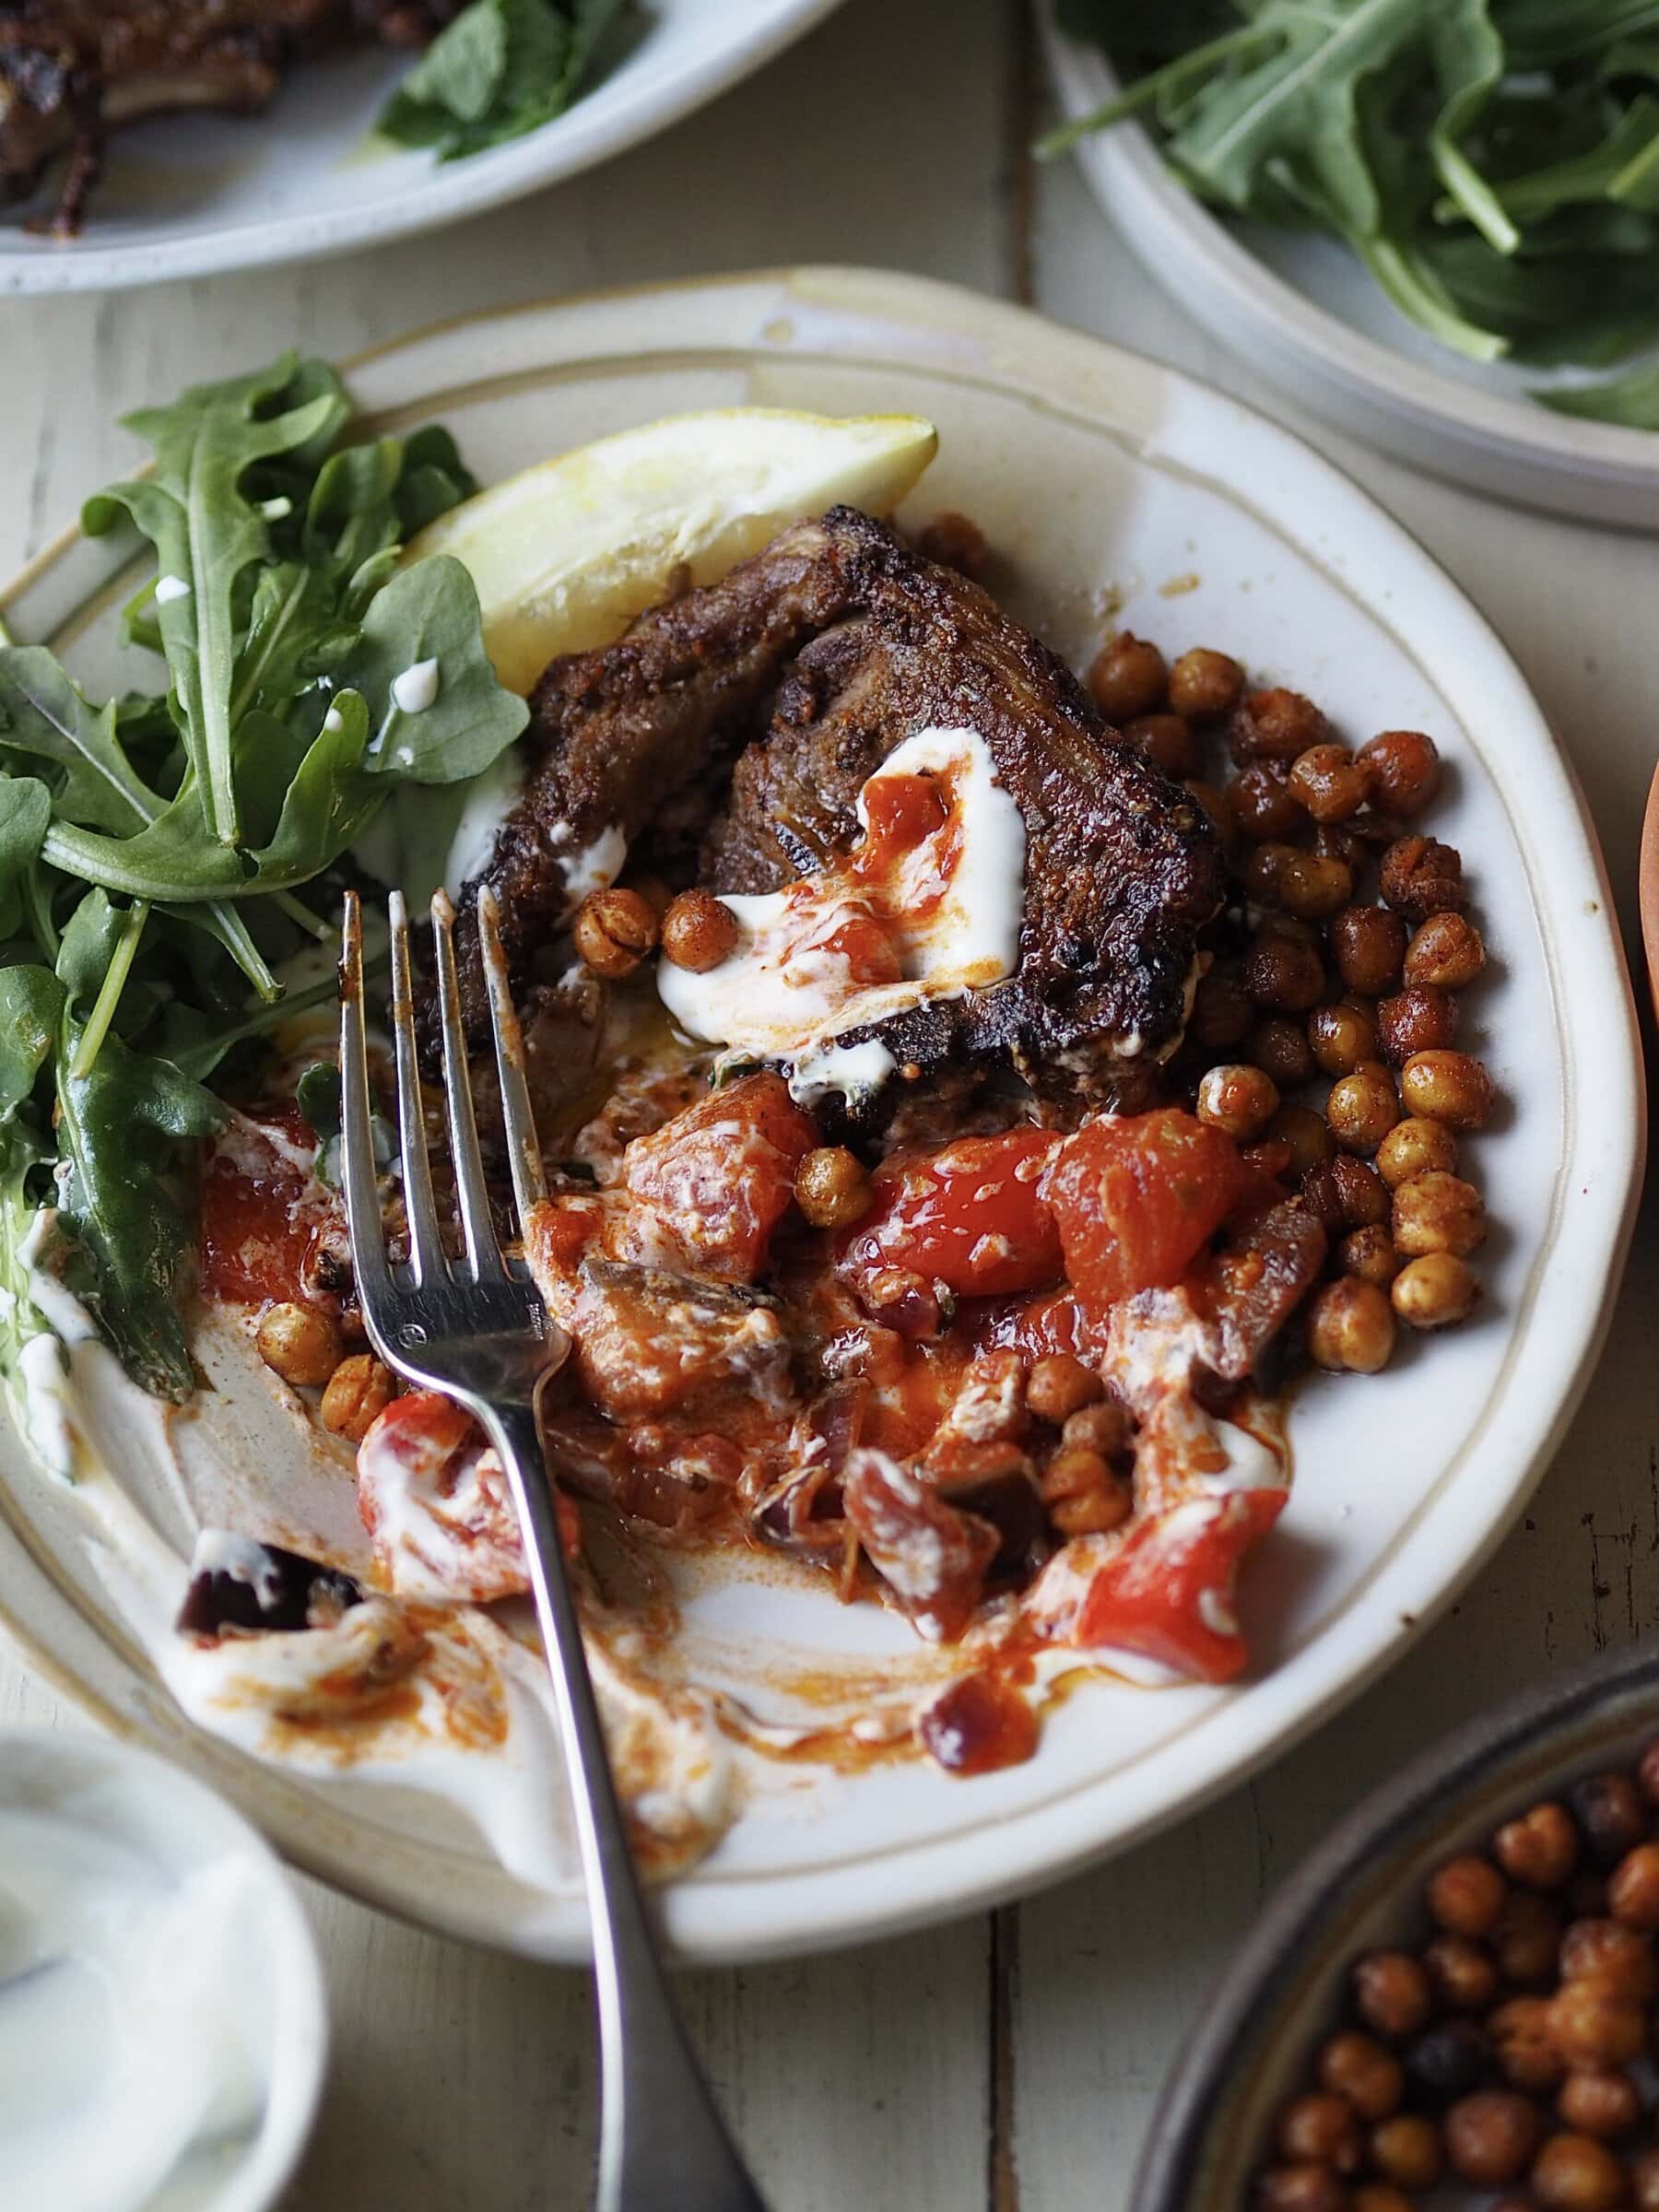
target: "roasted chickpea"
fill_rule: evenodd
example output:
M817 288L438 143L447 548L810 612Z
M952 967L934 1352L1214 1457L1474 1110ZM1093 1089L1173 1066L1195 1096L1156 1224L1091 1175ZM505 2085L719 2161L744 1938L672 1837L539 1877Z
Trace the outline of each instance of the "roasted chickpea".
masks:
M1351 2189L1348 2199L1348 2212L1418 2212L1415 2199L1388 2183L1360 2182Z
M1394 1194L1392 1223L1394 1241L1398 1251L1408 1259L1433 1252L1450 1252L1463 1259L1477 1248L1486 1236L1487 1227L1484 1205L1476 1188L1453 1174L1430 1170L1398 1187Z
M1564 1806L1546 1800L1501 1826L1494 1835L1492 1848L1497 1862L1509 1877L1529 1888L1554 1889L1565 1882L1573 1871L1580 1853L1577 1829Z
M1372 1155L1399 1117L1399 1105L1393 1081L1386 1070L1374 1064L1366 1064L1334 1084L1326 1102L1326 1118L1335 1142L1347 1151Z
M1307 1032L1314 1061L1323 1072L1334 1077L1350 1074L1364 1063L1378 1058L1378 1026L1369 1007L1349 1002L1316 1007L1308 1017Z
M1496 1925L1509 1894L1507 1885L1496 1866L1477 1853L1463 1853L1441 1865L1427 1885L1427 1903L1431 1916L1441 1928L1470 1938L1488 1935Z
M1599 2138L1617 2137L1632 2132L1641 2120L1643 2109L1641 2095L1630 2075L1621 2068L1604 2071L1582 2071L1571 2074L1561 2088L1558 2100L1559 2115L1570 2129Z
M1243 887L1250 900L1263 907L1280 903L1280 879L1285 865L1298 855L1298 848L1289 844L1270 841L1254 847L1246 856L1240 873Z
M1473 982L1485 967L1487 955L1480 933L1464 914L1450 910L1430 915L1414 932L1407 946L1404 964L1404 979L1408 986L1431 986L1445 990L1458 990Z
M1281 2112L1276 2136L1280 2155L1289 2162L1321 2160L1333 2166L1340 2172L1352 2172L1360 2161L1361 2139L1356 2112L1344 2097L1327 2092L1311 2092L1293 2099Z
M1335 2035L1321 2048L1317 2068L1322 2086L1329 2092L1343 2097L1363 2121L1375 2122L1389 2116L1400 2106L1405 2080L1397 2059L1374 2038L1351 2030Z
M1304 828L1308 818L1291 793L1283 772L1265 761L1244 768L1226 784L1223 794L1238 833L1250 842L1289 840Z
M1465 2018L1449 2018L1435 2023L1408 2044L1402 2057L1409 2089L1420 2102L1437 2109L1489 2084L1496 2061L1490 2040L1482 2028Z
M1127 1413L1120 1401L1108 1395L1065 1417L1062 1428L1062 1443L1069 1449L1090 1451L1109 1459L1121 1455L1129 1446L1131 1431Z
M1529 2175L1533 2194L1544 2212L1613 2212L1628 2203L1625 2174L1619 2160L1602 2144L1582 2134L1561 2133L1550 2137L1538 2152Z
M1029 1409L1037 1418L1058 1425L1078 1411L1100 1400L1104 1394L1104 1384L1099 1372L1070 1354L1060 1353L1042 1357L1032 1365L1028 1381L1026 1397Z
M1241 766L1270 760L1288 767L1300 755L1328 738L1328 726L1322 712L1307 697L1284 688L1268 688L1245 694L1235 710L1229 730L1229 744L1232 758Z
M1050 1461L1041 1479L1040 1490L1050 1519L1064 1537L1103 1533L1120 1525L1133 1510L1131 1488L1097 1452L1063 1445Z
M1535 1892L1512 1890L1488 1942L1500 1971L1510 1983L1522 1986L1547 1982L1555 1971L1563 1919L1554 1904Z
M1431 1989L1427 1974L1419 1960L1399 1950L1376 1950L1359 1957L1351 1970L1351 1987L1355 2005L1364 2024L1380 2037L1394 2042L1417 2032L1428 2020L1431 2007Z
M1354 887L1353 871L1346 861L1294 848L1277 872L1277 897L1288 912L1302 920L1324 920L1335 914L1350 901Z
M1370 997L1378 997L1394 989L1399 979L1407 940L1407 928L1402 918L1386 907L1355 905L1345 909L1331 919L1328 933L1334 964L1346 988Z
M923 558L952 569L973 581L982 581L990 567L990 550L982 531L970 517L957 511L942 511L919 531L916 542Z
M1620 1924L1650 1933L1659 1930L1659 1842L1642 1842L1628 1853L1614 1869L1608 1879L1607 1900L1611 1916Z
M1243 1144L1261 1136L1279 1109L1280 1098L1277 1085L1261 1068L1242 1064L1226 1064L1210 1068L1200 1080L1196 1097L1196 1118Z
M1355 1276L1386 1292L1402 1263L1386 1229L1377 1225L1356 1228L1342 1239L1337 1251L1337 1262L1344 1274Z
M1398 2113L1374 2126L1369 2142L1371 2162L1382 2178L1407 2191L1424 2191L1433 2186L1443 2171L1444 2160L1441 2133L1432 2121L1419 2113Z
M658 942L658 916L647 900L636 890L611 887L589 894L582 903L572 926L572 940L578 955L593 972L608 980L619 980L635 971Z
M1463 1052L1434 1050L1412 1055L1405 1064L1400 1074L1401 1093L1408 1113L1441 1123L1459 1133L1483 1129L1490 1117L1497 1095L1490 1077L1479 1061Z
M1443 1124L1410 1114L1394 1126L1379 1147L1375 1163L1389 1187L1396 1189L1418 1175L1430 1171L1450 1172L1457 1159L1456 1138Z
M1169 696L1171 707L1181 714L1198 719L1213 718L1231 712L1241 693L1244 679L1242 667L1228 654L1208 649L1192 648L1178 656L1169 670Z
M1343 1276L1319 1288L1311 1304L1308 1326L1309 1353L1317 1365L1333 1371L1377 1373L1388 1363L1395 1343L1396 1326L1386 1293L1357 1276Z
M1440 2004L1447 2011L1471 2014L1482 2012L1493 2003L1501 1983L1495 1962L1480 1944L1465 1936L1442 1933L1426 1946L1422 1956Z
M319 1409L324 1428L353 1443L360 1443L371 1425L394 1396L394 1378L390 1370L377 1359L367 1353L348 1356L335 1367L325 1386Z
M1136 716L1123 726L1122 736L1165 774L1176 781L1197 777L1201 764L1199 749L1189 722L1181 714L1167 712Z
M1250 1035L1245 1049L1250 1061L1270 1077L1283 1092L1312 1080L1316 1064L1303 1023L1280 1015L1264 1018Z
M345 1355L340 1332L333 1317L317 1307L285 1300L268 1307L259 1322L255 1343L263 1359L283 1381L298 1388L325 1384Z
M1253 2197L1253 2212L1347 2212L1347 2194L1343 2183L1333 2168L1320 2161L1266 2169L1257 2178Z
M1659 1983L1653 1941L1644 1931L1608 1918L1576 1919L1565 1931L1559 1950L1559 1970L1562 1982L1594 1979L1636 2003L1644 2004L1652 2000Z
M1235 976L1212 971L1198 981L1188 1027L1188 1039L1206 1051L1224 1053L1243 1042L1256 1017L1254 1008Z
M739 926L729 907L704 889L693 888L677 895L662 920L661 937L663 954L673 965L696 973L706 972L723 963L735 947Z
M1366 806L1371 792L1371 777L1365 764L1340 744L1327 742L1313 746L1296 759L1289 774L1289 788L1312 818L1320 822L1345 821Z
M1630 2203L1636 2212L1659 2212L1659 2148L1639 2150L1630 2161Z
M1538 2148L1543 2128L1536 2109L1527 2098L1512 2090L1485 2090L1458 2100L1447 2110L1444 2124L1448 2163L1459 2177L1482 2188L1502 2187L1521 2179Z
M1418 1053L1447 1048L1453 1043L1457 1027L1456 1001L1436 986L1414 986L1382 1000L1376 1010L1382 1057L1395 1067Z
M1182 785L1188 795L1206 818L1222 846L1230 846L1239 833L1239 827L1228 792L1209 781L1199 779L1187 779Z
M1594 1978L1565 1983L1549 2001L1549 2028L1557 2049L1570 2069L1603 2069L1630 2064L1641 2054L1645 2041L1645 2022L1641 2006Z
M1565 2073L1565 2064L1555 2046L1550 2028L1548 2000L1536 1996L1512 1998L1489 2015L1487 2023L1500 2070L1513 2087L1540 2095L1555 2088Z
M1377 802L1384 811L1407 819L1421 812L1437 793L1442 773L1435 741L1420 732L1391 731L1382 733L1360 748L1359 758L1369 771Z
M1256 1005L1277 1011L1302 1013L1316 1004L1325 990L1325 971L1316 941L1304 926L1288 921L1261 928L1243 958L1240 972L1243 989Z
M1416 923L1435 912L1460 909L1465 900L1461 857L1456 850L1437 841L1414 834L1397 841L1385 851L1380 867L1380 888L1385 903Z
M1166 696L1167 672L1164 657L1157 646L1124 630L1107 642L1091 664L1086 678L1087 688L1107 721L1119 726L1161 709Z
M834 1230L849 1226L868 1211L874 1195L870 1179L860 1160L845 1147L825 1147L807 1152L797 1171L794 1191L797 1206L811 1227Z
M1269 1136L1282 1139L1289 1148L1291 1171L1298 1178L1333 1159L1335 1143L1324 1120L1311 1109L1292 1102L1282 1107L1269 1127Z
M1388 1218L1389 1202L1387 1190L1368 1163L1347 1153L1337 1153L1334 1158L1310 1171L1300 1179L1303 1197L1331 1234L1380 1225Z
M1391 1300L1397 1316L1414 1329L1427 1331L1457 1324L1469 1316L1478 1295L1478 1284L1465 1262L1446 1252L1429 1253L1406 1263L1391 1286Z

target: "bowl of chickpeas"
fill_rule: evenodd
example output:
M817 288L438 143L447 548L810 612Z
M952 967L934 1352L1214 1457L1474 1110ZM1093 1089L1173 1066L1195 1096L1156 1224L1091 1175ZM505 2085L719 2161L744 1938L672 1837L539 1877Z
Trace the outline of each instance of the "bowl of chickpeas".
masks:
M1134 2212L1637 2212L1659 2211L1659 1653L1637 1652L1597 1660L1528 1692L1432 1747L1357 1807L1283 1887L1226 1975L1156 2113L1133 2198Z

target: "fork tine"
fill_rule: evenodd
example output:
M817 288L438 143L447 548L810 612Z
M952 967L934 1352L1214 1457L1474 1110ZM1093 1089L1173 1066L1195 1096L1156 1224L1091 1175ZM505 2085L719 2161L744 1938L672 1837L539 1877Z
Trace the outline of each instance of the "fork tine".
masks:
M410 1245L410 1265L417 1284L443 1279L446 1270L427 1145L414 1023L406 906L401 891L393 890L389 901L392 966L391 1009L395 1045L403 1182Z
M477 910L483 965L488 990L492 1028L512 1182L521 1228L526 1223L531 1208L547 1197L547 1185L525 1076L523 1037L513 1002L499 933L499 904L494 888L487 884L479 888Z
M367 1317L372 1323L372 1300L387 1291L390 1280L383 1241L372 1143L363 1000L361 916L359 896L347 891L345 900L340 971L341 1022L340 1067L342 1096L342 1178L355 1274Z
M506 1271L490 1215L471 1095L453 935L455 912L447 893L441 888L433 895L431 905L438 973L450 1148L457 1205L473 1280L502 1279Z

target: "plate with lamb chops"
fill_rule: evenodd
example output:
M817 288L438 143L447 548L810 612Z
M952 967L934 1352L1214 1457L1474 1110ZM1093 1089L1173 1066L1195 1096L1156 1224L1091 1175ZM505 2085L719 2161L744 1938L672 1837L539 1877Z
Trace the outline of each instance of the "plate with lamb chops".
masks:
M190 408L250 406L253 434L322 474L300 507L362 552L369 509L424 525L373 569L368 647L321 647L287 713L344 827L302 892L326 916L347 883L455 896L464 977L479 1009L473 900L495 891L548 1179L522 1252L575 1351L544 1428L620 1780L677 1946L709 1960L804 1951L1002 1900L1128 1845L1245 1775L1351 1696L1447 1604L1512 1522L1588 1376L1630 1226L1644 1111L1629 986L1594 843L1571 780L1513 664L1456 588L1361 493L1284 431L1168 370L950 287L812 269L716 280L653 294L528 308L394 345L347 366L350 442L323 460L321 364L188 396ZM57 1089L11 1193L42 1210L8 1244L16 1312L34 1309L0 1481L0 1621L61 1687L206 1772L322 1876L434 1925L540 1956L579 1957L585 1923L500 1468L454 1406L392 1385L362 1347L330 1163L332 993L325 955L284 965L292 1017L192 1018L207 953L49 892L69 1062ZM147 1068L184 1142L168 1165L198 1225L168 1263L181 1358L162 1389L154 1315L122 1313L120 1269L99 1272L98 1145L41 1167L84 1119L83 939L110 927L136 986L104 1001L112 1085ZM92 699L126 695L113 735L135 773L166 770L113 611L166 652L203 581L162 573L145 614L146 553L119 536L68 539L1 599L0 702L58 700L49 647ZM33 737L47 874L120 885L51 733ZM300 840L287 809L272 839L196 886L202 935ZM408 773L363 828L361 768ZM128 884L164 850L150 827L122 847ZM268 952L279 918L245 905Z
M667 126L743 78L832 10L838 0L657 0L645 11L605 0L539 0L524 22L484 0L0 0L0 295L128 287L341 253L477 214L580 172Z

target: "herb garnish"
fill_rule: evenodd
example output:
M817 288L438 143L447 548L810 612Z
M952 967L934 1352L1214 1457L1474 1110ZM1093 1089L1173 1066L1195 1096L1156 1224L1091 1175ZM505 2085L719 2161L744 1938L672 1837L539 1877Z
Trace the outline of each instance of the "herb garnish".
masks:
M619 9L619 0L473 0L435 39L384 109L379 126L383 135L404 145L434 147L444 160L465 157L524 135L559 116L578 96L594 59L595 48Z

